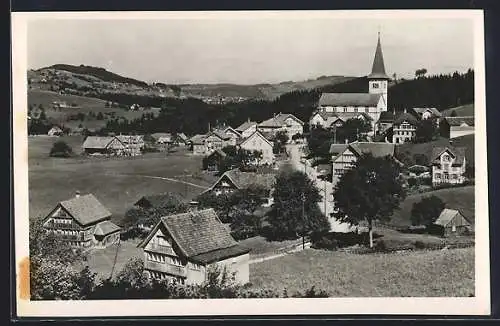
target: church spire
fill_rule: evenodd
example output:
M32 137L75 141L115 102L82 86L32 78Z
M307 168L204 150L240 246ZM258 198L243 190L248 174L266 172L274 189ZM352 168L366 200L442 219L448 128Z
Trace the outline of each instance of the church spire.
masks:
M368 78L373 79L388 79L390 78L386 75L383 57L381 44L380 39L380 29L378 32L378 40L374 59L371 73L368 77Z

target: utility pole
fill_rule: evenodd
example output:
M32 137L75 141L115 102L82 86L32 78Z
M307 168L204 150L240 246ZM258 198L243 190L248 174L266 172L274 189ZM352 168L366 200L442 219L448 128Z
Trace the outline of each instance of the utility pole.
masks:
M324 213L326 217L327 214L327 189L326 180L323 180L324 186Z
M302 219L303 223L302 238L302 248L305 249L305 224L306 226L305 219L305 193L303 192L301 197L302 201Z

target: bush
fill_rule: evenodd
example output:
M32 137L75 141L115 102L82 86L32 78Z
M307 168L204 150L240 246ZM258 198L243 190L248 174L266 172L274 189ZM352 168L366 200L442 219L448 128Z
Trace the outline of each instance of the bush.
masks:
M73 152L72 149L66 142L62 141L56 141L50 151L50 156L53 157L62 157L66 158L71 156Z
M422 249L426 248L425 242L424 244L422 241L416 241L414 244L416 249Z
M387 246L384 240L378 240L375 244L374 249L377 251L383 252L387 251Z

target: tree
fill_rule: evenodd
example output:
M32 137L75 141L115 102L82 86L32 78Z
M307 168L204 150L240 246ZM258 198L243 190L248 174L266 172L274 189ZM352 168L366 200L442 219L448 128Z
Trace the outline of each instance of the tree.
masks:
M286 132L284 131L278 131L275 136L274 139L273 151L275 154L279 154L283 152L285 148L285 146L289 140L289 138Z
M436 122L435 119L432 119L428 118L430 119L425 119L418 122L415 133L415 142L418 143L430 142L436 138L438 134L438 130L436 126Z
M450 117L456 117L457 115L456 111L454 110L452 110L451 114L450 112Z
M366 153L359 158L354 167L350 169L343 174L335 187L334 194L336 211L334 215L343 222L358 223L365 220L368 224L370 243L370 248L373 248L373 222L377 220L388 220L405 195L400 175L401 169L391 156L381 157L375 157L370 153Z
M307 140L308 148L312 156L319 157L330 157L330 152L329 154L330 147L333 142L334 138L332 131L321 127L313 127L308 135Z
M366 134L372 130L371 124L367 121L363 119L355 118L351 118L346 121L343 126L336 129L337 135L336 137L338 142L344 143L346 139L349 142L366 140Z
M101 114L103 113L99 111L96 116L96 119L99 120L103 120L104 118L103 114ZM81 118L79 119L83 121Z
M39 119L42 121L46 121L47 119L46 113L45 110L41 104L40 105L39 107L41 111Z
M62 141L56 141L53 145L50 151L50 156L53 157L69 157L71 156L73 152L71 147L65 142L61 140Z
M434 195L429 197L425 197L420 201L413 204L411 212L411 221L412 225L423 225L428 226L432 224L439 216L445 207L445 203L438 197Z
M318 203L321 199L319 191L315 186L313 181L309 179L307 175L300 171L281 171L276 180L275 189L273 194L274 202L268 216L268 220L272 232L272 236L276 239L292 239L312 233L320 233L329 231L329 223L327 219L321 212L319 208Z

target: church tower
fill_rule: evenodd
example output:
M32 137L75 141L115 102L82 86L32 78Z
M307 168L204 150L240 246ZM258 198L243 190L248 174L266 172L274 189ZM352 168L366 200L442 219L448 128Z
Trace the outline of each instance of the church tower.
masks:
M390 78L386 75L383 57L380 39L380 31L378 34L378 40L374 59L371 73L368 77L369 83L369 94L382 94L384 102L384 106L381 111L387 111L388 101L387 95L388 93L388 81Z

